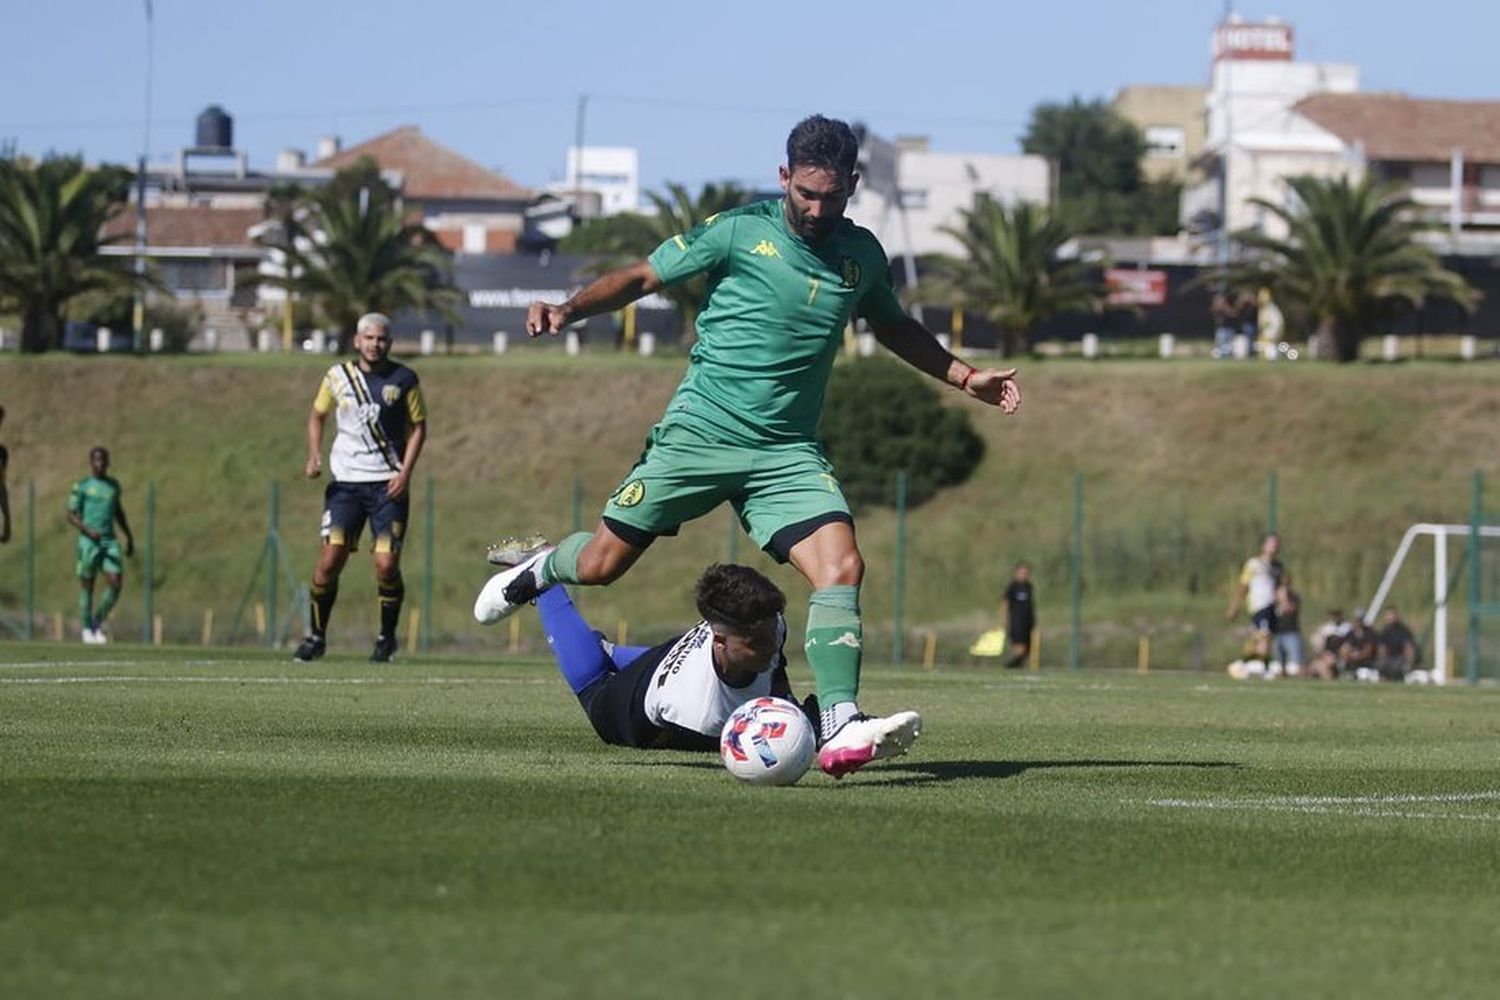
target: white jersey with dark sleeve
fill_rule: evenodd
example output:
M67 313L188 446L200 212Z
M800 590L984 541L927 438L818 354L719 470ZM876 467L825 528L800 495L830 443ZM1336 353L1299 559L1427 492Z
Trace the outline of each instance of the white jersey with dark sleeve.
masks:
M659 727L675 726L717 739L724 723L732 712L747 700L772 694L775 676L784 670L786 662L783 650L787 629L783 616L777 615L777 650L772 668L758 674L746 687L734 687L722 681L714 667L712 653L713 628L706 622L701 622L685 634L670 648L657 666L646 688L643 707L648 721Z

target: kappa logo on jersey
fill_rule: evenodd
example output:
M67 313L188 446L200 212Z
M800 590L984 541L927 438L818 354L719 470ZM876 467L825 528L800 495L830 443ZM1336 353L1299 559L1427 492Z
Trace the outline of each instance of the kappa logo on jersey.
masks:
M639 504L645 498L646 488L644 482L638 479L629 482L622 486L611 499L616 506L623 507L632 507Z
M778 250L774 244L767 239L762 239L752 248L751 254L782 259Z
M852 631L848 631L837 638L829 642L829 646L843 646L855 649L861 649L861 638Z
M862 274L862 269L858 261L851 257L844 257L841 264L841 282L844 288L856 288L859 284Z
M382 398L387 405L393 404L399 399L401 391L399 386L388 384L382 387Z

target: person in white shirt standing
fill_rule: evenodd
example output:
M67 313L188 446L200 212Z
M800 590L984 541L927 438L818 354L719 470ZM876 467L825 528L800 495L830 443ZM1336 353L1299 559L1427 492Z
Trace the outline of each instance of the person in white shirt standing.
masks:
M369 313L358 320L354 342L357 359L332 366L324 375L308 419L306 476L311 479L321 475L323 430L330 412L335 415L337 432L328 458L333 478L326 489L321 531L323 543L310 585L310 632L293 655L298 662L310 662L324 656L328 622L337 596L339 575L367 523L372 537L372 557L379 598L379 631L370 660L387 663L396 651L396 629L404 594L399 558L409 514L409 481L426 439L426 408L416 374L409 368L391 360L390 319L379 313Z
M1245 562L1226 614L1227 620L1234 622L1242 606L1248 608L1252 627L1257 637L1264 637L1264 646L1258 650L1262 659L1268 654L1270 643L1270 637L1276 630L1277 609L1291 583L1290 576L1278 558L1280 541L1278 535L1270 532L1263 537L1260 552Z

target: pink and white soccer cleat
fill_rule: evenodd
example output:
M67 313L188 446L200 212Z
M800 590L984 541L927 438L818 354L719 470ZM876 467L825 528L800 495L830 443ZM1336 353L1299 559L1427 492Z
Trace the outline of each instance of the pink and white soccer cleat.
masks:
M920 735L921 715L911 710L883 717L874 717L862 714L851 719L823 744L818 753L818 766L837 780L874 760L895 757L905 753Z

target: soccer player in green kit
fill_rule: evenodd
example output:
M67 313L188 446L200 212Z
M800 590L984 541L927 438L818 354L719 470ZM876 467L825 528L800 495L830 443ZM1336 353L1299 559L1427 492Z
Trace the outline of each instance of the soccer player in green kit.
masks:
M847 124L816 115L799 123L788 136L786 164L778 171L784 198L725 211L662 244L648 259L600 277L563 304L533 303L526 323L529 335L554 334L579 319L616 310L667 285L706 272L710 279L686 376L647 441L646 451L606 504L601 521L592 533L576 533L493 576L476 599L475 616L481 623L497 622L553 583L608 585L628 570L653 540L729 501L754 541L779 561L790 561L813 586L804 645L817 687L821 769L839 778L870 761L903 753L918 736L922 720L914 711L873 718L857 705L862 639L858 593L864 569L848 505L815 436L829 374L851 317L864 317L878 341L910 365L974 398L1013 414L1021 402L1014 369L976 369L945 350L932 334L902 311L891 283L887 256L873 235L842 216L856 185L857 139Z
M133 554L133 537L121 500L120 482L108 475L110 459L107 449L95 446L90 453L91 474L74 485L67 504L68 521L79 533L77 545L77 574L80 579L80 615L81 637L85 644L101 644L108 641L102 626L117 601L122 584L123 563L120 542L115 538L114 525L118 522L125 539L123 554L127 557ZM107 587L96 607L93 600L95 576L102 568Z

